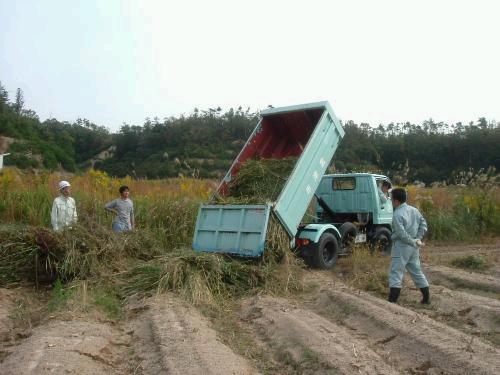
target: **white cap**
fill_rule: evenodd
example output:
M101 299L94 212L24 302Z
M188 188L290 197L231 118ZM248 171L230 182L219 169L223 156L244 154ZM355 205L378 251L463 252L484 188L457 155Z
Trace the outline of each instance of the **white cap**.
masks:
M67 187L70 187L71 186L69 182L64 180L59 182L59 190L61 190Z

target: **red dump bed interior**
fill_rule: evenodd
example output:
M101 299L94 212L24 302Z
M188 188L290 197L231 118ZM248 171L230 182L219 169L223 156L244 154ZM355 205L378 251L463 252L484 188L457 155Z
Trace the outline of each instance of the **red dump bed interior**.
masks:
M303 110L267 115L262 118L259 129L253 133L251 137L232 165L229 171L231 179L237 174L242 163L249 159L255 158L264 159L277 159L291 157L299 157L301 154L323 113L324 108L317 108L313 109ZM224 196L228 194L228 180L227 178L222 181L217 191L219 195Z

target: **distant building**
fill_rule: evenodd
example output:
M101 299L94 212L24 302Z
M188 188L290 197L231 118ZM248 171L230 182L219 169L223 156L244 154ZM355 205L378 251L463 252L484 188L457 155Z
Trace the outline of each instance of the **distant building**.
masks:
M7 154L0 154L0 170L4 169L3 168L3 160L4 156L10 155L10 153L5 153Z

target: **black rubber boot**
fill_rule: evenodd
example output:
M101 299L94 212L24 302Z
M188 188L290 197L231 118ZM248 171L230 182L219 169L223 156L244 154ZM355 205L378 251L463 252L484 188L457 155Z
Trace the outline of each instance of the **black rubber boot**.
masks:
M423 298L421 301L422 304L430 304L430 296L429 287L424 287L426 288L420 288Z
M389 294L388 301L392 303L396 303L398 299L400 294L401 288L390 288L390 292Z

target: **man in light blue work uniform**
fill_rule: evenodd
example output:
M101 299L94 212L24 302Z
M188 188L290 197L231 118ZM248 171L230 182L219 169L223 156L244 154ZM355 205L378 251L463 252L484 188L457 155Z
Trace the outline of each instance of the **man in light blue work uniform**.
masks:
M419 248L426 245L421 241L427 230L427 225L426 221L418 209L406 203L407 195L406 190L401 188L392 189L392 200L394 208L392 226L393 233L392 235L393 245L391 253L391 262L389 280L390 293L388 301L396 304L402 287L402 282L405 269L408 271L416 286L421 290L423 297L421 303L426 304L430 303L429 283L421 270Z
M75 225L77 221L77 213L76 209L75 200L71 196L71 184L67 181L60 181L59 186L60 196L56 197L54 200L51 213L51 221L54 231L61 231L66 228L71 228L71 226Z

